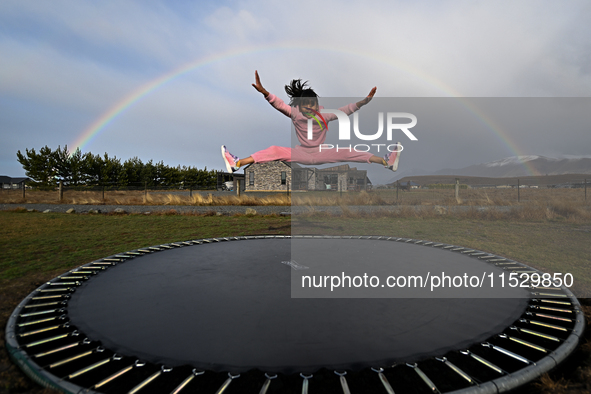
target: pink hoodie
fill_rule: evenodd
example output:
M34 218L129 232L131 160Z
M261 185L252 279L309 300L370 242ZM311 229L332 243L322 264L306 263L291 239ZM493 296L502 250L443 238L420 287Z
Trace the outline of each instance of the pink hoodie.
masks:
M325 142L327 130L323 125L322 129L314 120L313 125L313 140L307 140L308 122L309 118L305 117L299 110L299 106L292 107L288 105L282 100L276 96L270 93L265 99L275 108L286 116L291 118L296 132L296 135L302 147L306 148L317 147ZM352 103L338 109L343 112L348 116L355 112L359 109L355 103ZM322 114L327 123L336 119L337 119L337 115L330 113ZM321 106L318 108L322 109L325 107Z

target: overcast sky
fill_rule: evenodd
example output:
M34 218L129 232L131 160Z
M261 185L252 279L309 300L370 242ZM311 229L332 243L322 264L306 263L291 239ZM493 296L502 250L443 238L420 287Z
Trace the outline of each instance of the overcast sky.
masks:
M178 0L172 1L49 1L1 0L0 9L0 175L24 176L24 171L16 159L18 149L67 146L72 150L85 132L97 130L93 139L82 147L83 152L130 158L212 169L224 169L219 150L222 143L241 158L270 145L290 145L290 120L274 110L252 86L256 68L266 89L287 101L283 86L294 78L304 78L323 97L363 97L376 85L378 97L430 97L453 98L468 109L463 97L587 97L591 96L591 3L584 1L316 1L283 2L258 0L204 2ZM400 169L421 168L428 170L460 167L517 155L591 156L591 131L578 127L544 128L545 121L513 129L502 119L482 121L481 126L442 136L419 131L420 115L415 145L402 156ZM380 168L373 183L392 178ZM474 119L488 116L472 107L467 110ZM588 113L589 99L580 99L581 114ZM112 119L103 128L92 127L106 118Z

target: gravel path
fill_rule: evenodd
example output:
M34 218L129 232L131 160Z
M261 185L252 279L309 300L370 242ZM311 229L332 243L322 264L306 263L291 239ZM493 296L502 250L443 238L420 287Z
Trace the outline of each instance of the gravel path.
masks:
M74 209L76 213L87 213L92 210L98 211L101 213L106 213L113 212L117 209L122 209L127 213L141 213L145 214L157 212L164 212L174 210L179 213L199 213L218 212L224 215L245 214L247 209L254 209L257 213L262 215L275 214L288 214L292 211L290 206L202 206L170 205L154 205L150 206L142 205L86 205L64 204L0 204L0 210L12 210L23 207L29 210L34 210L42 212L47 211L65 213L70 209Z
M212 212L224 215L246 214L248 209L254 209L257 214L264 215L275 214L288 215L308 212L313 208L305 206L200 206L174 205L86 205L64 204L0 204L0 210L12 210L23 207L29 210L57 212L66 213L69 209L74 209L76 213L87 213L92 210L102 213L113 212L117 209L122 209L127 213L141 213L146 214L174 210L179 213L200 214ZM439 211L437 213L467 211L473 209L483 211L491 209L506 212L519 207L500 206L490 207L455 206L447 206L443 207L431 207ZM375 213L382 212L395 212L403 208L402 206L347 206L348 211ZM325 212L337 215L342 214L342 209L338 206L315 206L312 210ZM418 210L430 207L412 206Z

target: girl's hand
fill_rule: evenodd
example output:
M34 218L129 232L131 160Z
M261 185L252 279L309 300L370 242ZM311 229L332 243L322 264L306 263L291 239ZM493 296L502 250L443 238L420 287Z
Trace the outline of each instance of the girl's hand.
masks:
M362 100L357 103L357 107L360 108L370 102L374 96L377 90L377 87L374 87L370 92L366 98Z
M255 70L255 83L251 85L257 90L257 91L263 94L265 98L269 95L269 92L262 86L258 73L259 72Z

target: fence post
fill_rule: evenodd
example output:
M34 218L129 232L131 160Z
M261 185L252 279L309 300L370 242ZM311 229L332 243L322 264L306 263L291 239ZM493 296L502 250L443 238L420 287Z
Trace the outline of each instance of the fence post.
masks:
M63 199L63 181L60 181L59 184L59 201L61 202Z
M23 182L22 195L23 202L26 201L26 193L25 191L26 187L25 182Z
M397 179L396 184L396 199L398 202L398 196L399 186L399 182Z
M144 196L144 200L147 201L147 181L145 181Z
M236 179L237 189L237 196L240 197L241 193L241 181L240 179Z
M518 195L518 202L520 202L520 181L521 180L517 179L517 183Z
M455 178L456 181L455 186L455 196L457 202L459 199L459 178Z
M104 203L105 197L105 187L103 184L102 189L102 199Z
M586 179L585 177L584 183L585 197L585 202L587 198L587 184Z

